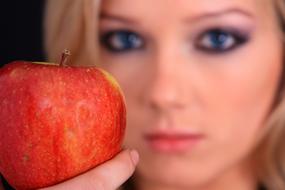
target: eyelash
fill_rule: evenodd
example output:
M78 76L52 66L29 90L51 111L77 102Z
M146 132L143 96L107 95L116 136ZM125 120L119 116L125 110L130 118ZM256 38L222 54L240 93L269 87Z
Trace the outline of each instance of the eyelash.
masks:
M237 48L244 44L249 40L249 36L243 32L232 29L212 28L214 29L209 29L199 35L194 41L194 47L198 50L204 53L213 54L220 54L232 51ZM100 37L100 42L102 46L112 53L126 53L143 49L145 46L145 41L138 33L127 30L112 30L102 34Z
M107 49L109 51L113 53L120 53L132 51L142 49L144 46L144 40L136 33L131 31L125 30L114 30L102 34L100 37L100 41L101 45Z
M216 54L229 52L232 51L237 48L249 41L249 36L246 34L242 32L234 30L229 29L225 29L215 28L216 29L211 29L204 32L200 35L199 34L197 42L193 45L199 50L208 53L212 53Z

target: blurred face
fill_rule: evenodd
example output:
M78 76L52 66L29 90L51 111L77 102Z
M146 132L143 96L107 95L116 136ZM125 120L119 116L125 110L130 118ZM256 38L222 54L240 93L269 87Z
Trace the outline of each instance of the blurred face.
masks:
M144 186L177 188L208 189L224 184L227 179L233 190L234 179L252 179L254 169L249 167L250 161L249 155L253 150L265 127L264 123L272 105L279 83L282 67L282 46L277 22L272 1L262 0L183 0L177 1L163 0L108 0L103 1L100 19L100 33L102 66L114 75L120 83L125 94L128 113L128 122L125 146L138 149L141 158L137 171L138 178Z

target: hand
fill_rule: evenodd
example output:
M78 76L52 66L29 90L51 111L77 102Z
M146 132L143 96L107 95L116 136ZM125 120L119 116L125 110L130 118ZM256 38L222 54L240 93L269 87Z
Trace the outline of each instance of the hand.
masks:
M117 189L132 175L139 160L138 153L134 150L124 150L112 159L85 173L81 175L69 180L57 185L51 187L40 189L43 190L96 190L113 190Z

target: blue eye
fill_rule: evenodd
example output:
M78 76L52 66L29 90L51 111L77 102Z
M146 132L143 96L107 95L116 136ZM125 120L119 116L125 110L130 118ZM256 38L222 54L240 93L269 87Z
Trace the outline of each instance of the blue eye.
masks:
M124 52L128 51L135 50L142 48L144 44L143 40L140 36L133 32L127 31L113 31L105 33L101 37L101 44L108 50L112 52Z
M220 53L235 49L235 48L248 41L248 37L243 34L240 34L236 32L232 32L224 31L219 29L215 29L204 33L198 38L198 43L195 45L199 48L198 49L209 52L216 53Z

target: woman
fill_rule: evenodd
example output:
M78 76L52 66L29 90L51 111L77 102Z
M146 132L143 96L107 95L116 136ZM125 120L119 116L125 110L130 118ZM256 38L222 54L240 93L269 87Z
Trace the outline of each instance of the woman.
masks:
M285 107L283 97L283 26L285 1L281 0L203 0L183 0L179 1L151 0L111 0L107 1L89 0L49 0L47 4L46 21L46 47L48 59L56 61L59 53L67 47L74 53L70 63L78 65L97 65L104 68L113 74L120 83L125 94L128 112L128 122L125 147L136 149L141 154L139 163L136 151L124 151L108 162L76 178L47 189L117 189L129 178L137 165L135 173L131 181L134 189L145 190L174 190L178 189L205 190L227 189L236 190L255 190L261 188L273 190L285 190L284 154L282 150L285 124L283 117Z
M283 14L284 1L246 0L167 1L163 0L153 1L149 0L69 1L57 2L50 0L47 9L46 32L46 41L48 57L52 60L57 59L58 53L67 47L74 53L74 64L98 65L106 69L117 78L125 93L128 112L128 122L125 146L136 149L140 154L140 160L135 173L133 181L137 189L143 190L162 189L192 189L196 190L227 189L256 189L259 184L273 190L284 189L283 153L281 149L284 135L282 116L284 112L282 107L283 73ZM114 168L113 174L119 181L119 176L127 176Z

